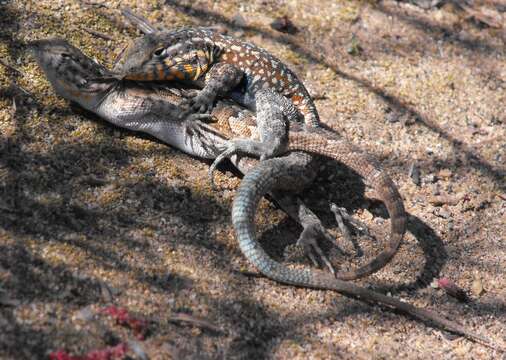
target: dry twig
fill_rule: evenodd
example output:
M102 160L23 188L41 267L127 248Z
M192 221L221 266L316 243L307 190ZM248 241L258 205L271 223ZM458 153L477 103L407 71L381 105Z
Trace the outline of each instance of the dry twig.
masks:
M219 327L213 324L205 319L200 318L184 313L174 313L169 319L169 321L174 322L184 322L189 323L195 326L206 329L216 332L221 333L222 331Z
M113 39L114 38L108 35L91 29L83 27L82 29L90 34L102 39L112 41Z

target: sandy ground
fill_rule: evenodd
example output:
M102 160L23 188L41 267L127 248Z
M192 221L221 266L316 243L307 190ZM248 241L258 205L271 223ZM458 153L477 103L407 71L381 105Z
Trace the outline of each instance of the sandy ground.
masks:
M140 346L151 358L226 359L371 359L389 358L498 359L501 354L395 314L333 293L282 286L261 277L247 276L245 271L253 271L237 248L230 220L231 201L239 181L229 170L218 174L219 191L212 190L206 178L208 164L150 139L112 127L56 97L32 59L23 50L24 41L60 36L109 65L125 43L138 33L122 20L118 10L122 4L167 27L186 25L220 25L234 35L263 46L287 62L303 80L314 97L323 122L378 158L400 187L410 217L406 239L395 259L384 269L362 283L422 307L434 309L499 342L506 343L506 243L506 165L506 99L505 2L497 0L486 2L503 26L491 27L453 6L424 10L414 5L385 1L215 1L17 1L0 1L0 58L20 71L0 67L0 359L47 359L52 351L63 348L75 355L130 340L131 347ZM342 242L328 209L328 200L339 203L370 226L380 240L388 225L383 209L352 172L330 163L305 198ZM305 258L290 252L300 230L286 215L264 200L258 216L261 241L275 259L311 266ZM148 332L144 340L99 311L112 302L148 322ZM349 267L367 260L383 243L358 237L364 256L340 257L333 247L326 247L335 262ZM429 284L442 276L450 279L470 293L471 303L461 303ZM300 31L294 35L281 34L268 26L274 18L287 14ZM169 320L183 313L207 320L219 330ZM412 166L420 172L418 186L408 174ZM107 34L111 39L100 38L85 30Z

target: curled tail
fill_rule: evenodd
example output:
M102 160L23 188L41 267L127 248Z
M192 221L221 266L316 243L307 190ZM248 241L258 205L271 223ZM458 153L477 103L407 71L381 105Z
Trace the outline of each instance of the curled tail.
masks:
M419 308L391 297L358 286L352 283L335 278L329 273L317 270L307 269L293 269L275 261L267 254L256 240L254 219L259 200L268 192L280 184L291 183L294 176L298 176L302 170L297 164L290 163L286 158L275 158L258 163L257 167L247 173L237 191L232 210L232 219L241 250L254 266L267 277L279 282L296 286L335 291L351 297L371 303L379 304L397 310L422 321L433 324L439 328L445 329L497 350L506 351L506 348L496 344L486 338L472 332L455 322L447 319L431 311Z
M318 133L296 132L289 132L288 150L299 150L315 154L323 155L339 161L352 169L365 179L366 183L374 188L376 192L385 205L389 214L391 223L390 239L385 249L366 265L350 271L337 273L336 277L343 280L352 280L367 276L379 270L387 264L396 253L406 230L407 221L402 199L394 183L380 166L372 157L358 149L345 140L327 137Z

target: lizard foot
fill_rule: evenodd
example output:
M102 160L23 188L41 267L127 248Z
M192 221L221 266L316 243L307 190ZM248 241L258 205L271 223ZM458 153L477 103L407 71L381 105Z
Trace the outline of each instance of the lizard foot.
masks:
M319 245L317 240L320 238L324 238L335 244L335 240L333 236L327 232L327 231L320 222L313 222L305 226L296 244L300 246L315 266L320 267L319 259L334 276L336 273L334 267ZM341 253L344 253L339 246L335 245Z
M190 97L186 99L181 102L181 106L188 111L192 111L202 113L206 113L211 112L214 102L214 97L206 92L200 91L196 93L189 94Z
M208 175L213 189L216 189L214 182L214 177L213 175L216 168L224 159L229 158L234 155L243 154L250 156L254 156L258 157L262 160L266 157L265 154L269 152L267 147L264 143L248 139L233 139L226 143L222 152L218 155L209 168Z
M354 247L358 256L362 256L363 252L357 242L352 238L351 233L349 228L344 221L350 224L356 231L353 232L361 232L365 236L370 239L375 239L370 234L368 227L362 222L354 218L348 214L345 208L339 207L335 204L331 202L331 211L334 213L336 221L341 232L347 242L353 244Z
M185 136L185 144L195 150L203 149L206 153L218 153L220 150L216 144L216 138L213 131L214 129L202 121L203 120L207 122L216 120L208 114L191 114L185 118L184 124Z
M232 145L234 144L229 144L228 147L219 154L210 166L208 171L208 175L211 186L213 190L216 190L217 188L214 182L214 172L219 164L224 160L237 153L239 151Z

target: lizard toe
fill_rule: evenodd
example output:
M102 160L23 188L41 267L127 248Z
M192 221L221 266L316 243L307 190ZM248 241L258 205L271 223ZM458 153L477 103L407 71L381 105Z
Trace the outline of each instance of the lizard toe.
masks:
M350 227L355 234L362 233L366 237L372 240L376 240L371 235L368 228L365 224L349 215L345 208L339 207L335 204L331 203L331 207L330 208L334 215L339 228L344 238L347 242L347 244L352 244L357 257L363 256L363 251L357 241L352 237Z
M213 103L214 103L213 99L208 97L209 96L201 95L200 94L190 99L189 98L189 103L192 110L202 113L211 111L213 107Z
M333 265L319 245L318 243L318 239L323 237L333 243L335 243L334 239L326 230L321 223L312 223L305 226L296 244L301 247L305 253L311 260L315 266L319 266L319 260L332 274L336 273ZM339 251L343 252L340 248L336 245Z
M224 150L218 155L209 168L208 172L208 176L212 187L215 191L216 190L216 186L214 182L214 172L220 163L227 158L239 152L238 151L238 150L233 142L229 142L226 146Z

